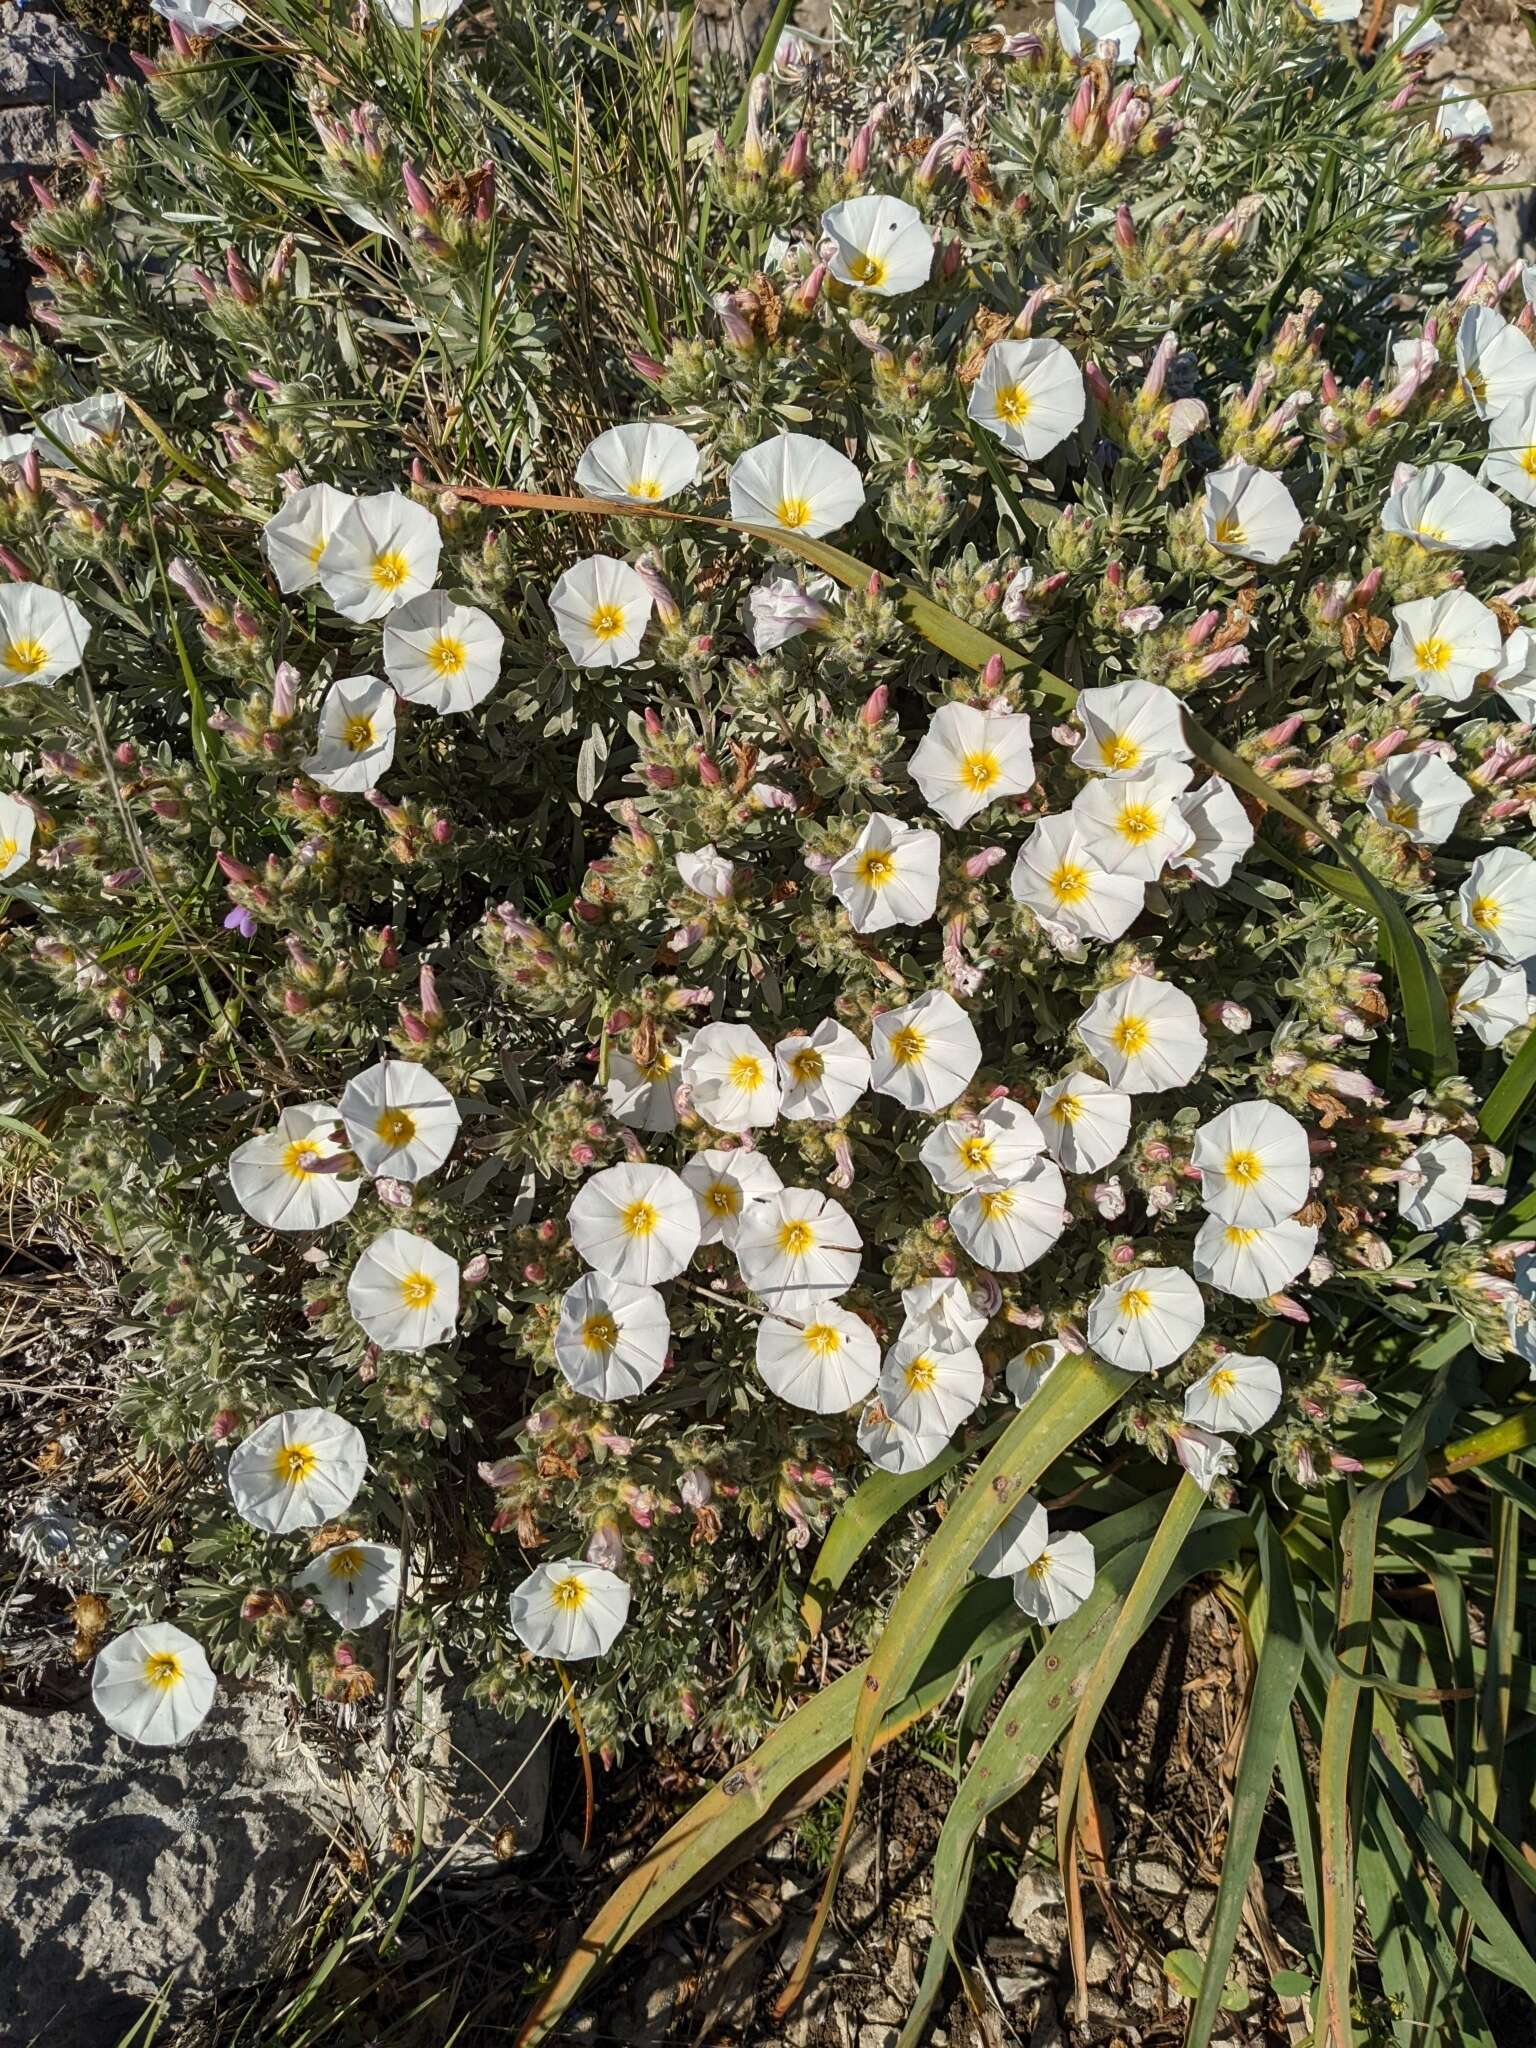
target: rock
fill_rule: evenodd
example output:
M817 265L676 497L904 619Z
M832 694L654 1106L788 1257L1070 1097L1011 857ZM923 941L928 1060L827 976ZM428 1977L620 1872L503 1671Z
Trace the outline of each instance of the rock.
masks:
M1009 1908L1009 1925L1022 1932L1034 1931L1030 1924L1043 1916L1058 1916L1064 1920L1065 1912L1064 1890L1057 1872L1027 1862L1021 1867Z
M1193 1889L1186 1897L1183 1914L1183 1923L1186 1941L1193 1947L1199 1948L1203 1942L1214 1914L1217 1893L1211 1889Z
M1119 1963L1119 1956L1113 1944L1101 1934L1095 1934L1090 1941L1085 1962L1085 1974L1088 1985L1093 1987L1105 1985L1116 1971Z
M70 122L90 131L89 107L116 66L109 45L43 6L0 0L0 188L20 185L27 175L49 172L67 157Z
M1184 1880L1171 1864L1159 1858L1145 1857L1135 1859L1132 1868L1133 1881L1139 1889L1164 1897L1176 1897L1184 1891Z
M860 1823L855 1829L850 1838L844 1861L844 1882L856 1889L862 1889L874 1879L879 1843L875 1829L870 1825Z
M857 2048L896 2048L900 2028L893 2025L876 2024L872 2025L867 2024L860 2027L857 2037Z
M259 1976L268 1952L289 1924L330 1843L327 1824L340 1818L296 1762L286 1722L267 1695L248 1694L230 1699L188 1747L163 1751L128 1745L87 1708L36 1716L0 1710L0 1984L15 2038L46 2040L52 2048L95 2048L119 2037L172 1968L182 1989L206 1989Z

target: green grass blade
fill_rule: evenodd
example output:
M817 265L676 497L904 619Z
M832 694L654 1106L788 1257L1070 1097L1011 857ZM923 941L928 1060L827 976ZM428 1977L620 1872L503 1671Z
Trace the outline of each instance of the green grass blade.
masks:
M1520 1124L1536 1091L1536 1033L1532 1033L1489 1093L1479 1116L1479 1127L1483 1135L1492 1145L1504 1145Z

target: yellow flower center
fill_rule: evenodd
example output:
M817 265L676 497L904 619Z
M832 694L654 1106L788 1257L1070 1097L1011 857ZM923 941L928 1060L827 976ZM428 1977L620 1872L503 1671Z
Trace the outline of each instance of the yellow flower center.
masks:
M364 714L352 714L345 719L341 733L342 742L351 753L360 754L370 750L375 744L375 730L372 718Z
M622 606L610 602L596 605L589 616L588 627L594 638L601 642L609 641L619 636L624 630L625 614Z
M762 1062L754 1055L743 1053L733 1057L729 1070L729 1077L734 1085L749 1092L762 1088L765 1076Z
M907 1363L903 1370L903 1378L908 1389L915 1393L922 1393L931 1389L937 1379L937 1364L931 1356L923 1354Z
M447 633L438 637L427 651L427 660L434 673L440 677L457 676L463 672L467 664L467 650L462 640Z
M1144 803L1130 803L1122 807L1116 818L1115 827L1120 836L1133 845L1140 845L1157 836L1161 823L1158 811Z
M1219 516L1215 522L1214 535L1215 543L1219 546L1240 546L1246 544L1246 538L1241 521L1235 514L1230 513Z
M1241 1187L1253 1187L1263 1178L1263 1166L1260 1157L1252 1151L1235 1149L1228 1154L1224 1168L1225 1178Z
M958 1148L961 1163L968 1171L983 1172L990 1168L994 1150L993 1142L987 1138L975 1136L963 1140Z
M1058 904L1069 906L1079 903L1090 893L1090 872L1080 864L1063 861L1048 877L1048 886Z
M900 1028L890 1035L889 1044L890 1056L896 1066L906 1066L919 1062L925 1054L926 1041L922 1033L913 1026L907 1025Z
M803 1330L803 1340L807 1349L818 1358L825 1359L835 1356L842 1348L842 1338L840 1332L833 1326L822 1324L812 1324Z
M362 1551L355 1546L347 1546L333 1551L327 1562L329 1574L334 1579L350 1581L358 1577L363 1570L365 1561Z
M582 1330L582 1341L585 1349L591 1352L611 1352L618 1343L619 1333L615 1320L608 1313L600 1313L586 1318Z
M990 751L982 750L965 755L960 765L961 779L974 794L985 794L1001 777L1001 768L995 754Z
M1224 1232L1225 1241L1235 1248L1246 1248L1258 1240L1260 1233L1256 1227L1228 1226Z
M630 1203L621 1213L621 1225L628 1236L639 1239L646 1238L656 1230L660 1221L659 1213L653 1204L641 1197Z
M375 1132L378 1138L392 1148L399 1148L412 1142L417 1134L417 1124L407 1109L392 1107L381 1111L375 1122Z
M652 477L639 477L626 484L626 494L631 498L648 502L654 502L660 500L663 494L660 481Z
M808 1221L801 1219L792 1219L781 1224L778 1233L779 1250L787 1256L798 1258L806 1255L815 1247L816 1239L814 1229Z
M867 288L877 288L884 283L888 274L887 263L881 258L861 251L849 260L848 268L854 280Z
M400 1281L400 1296L405 1307L414 1311L421 1311L430 1307L436 1296L438 1289L436 1281L424 1271L416 1270L402 1277Z
M813 517L813 509L809 501L803 498L786 498L780 500L775 510L775 516L778 523L786 529L795 530L808 525Z
M299 1139L287 1145L282 1156L282 1167L290 1177L301 1180L307 1177L310 1162L320 1157L320 1147L312 1139Z
M328 536L321 534L314 539L308 551L308 563L313 568L318 566L328 543Z
M1527 476L1536 479L1536 443L1532 443L1524 451L1520 458L1520 467Z
M733 1216L739 1212L741 1205L740 1190L731 1181L721 1180L712 1184L705 1192L704 1199L707 1207L716 1215L724 1217Z
M891 853L884 849L869 849L861 855L856 863L855 872L857 879L871 889L878 890L889 884L896 874L896 864Z
M989 1222L1011 1214L1016 1199L1012 1190L1006 1189L992 1192L983 1192L977 1200L982 1217Z
M1502 919L1502 907L1498 900L1491 896L1478 896L1471 905L1469 915L1472 925L1480 930L1492 930L1498 927Z
M814 1048L807 1047L796 1052L790 1057L788 1064L792 1079L799 1084L807 1084L820 1080L824 1072L824 1062L822 1054Z
M586 1584L582 1578L573 1574L554 1581L550 1588L550 1595L553 1606L559 1611L574 1612L583 1606L588 1596Z
M1032 402L1028 393L1018 384L999 386L994 401L996 416L1006 424L1020 424L1027 419L1032 409Z
M1082 1103L1080 1098L1070 1095L1063 1095L1057 1099L1048 1112L1053 1120L1069 1125L1074 1124L1082 1114Z
M1135 1056L1145 1051L1152 1041L1150 1027L1145 1017L1132 1015L1120 1019L1115 1025L1111 1033L1111 1041L1119 1052L1127 1056Z
M1444 542L1446 538L1445 528L1428 522L1420 522L1414 526L1413 530L1421 540Z
M653 1083L664 1079L671 1071L674 1063L670 1055L664 1051L658 1051L654 1058L646 1063L637 1064L637 1072L646 1080Z
M15 857L19 850L19 844L13 837L0 837L0 866L7 864Z
M1220 1368L1211 1373L1207 1385L1210 1393L1220 1398L1224 1398L1233 1392L1237 1384L1235 1375L1230 1369Z
M1414 645L1415 662L1420 669L1429 673L1442 673L1450 664L1453 658L1453 650L1450 644L1441 637L1433 635Z
M1121 1313L1127 1320L1136 1320L1150 1311L1153 1305L1151 1295L1143 1288L1138 1286L1126 1289L1121 1295L1119 1304Z
M386 592L396 592L407 580L410 573L409 565L404 555L397 550L387 550L376 556L371 566L371 579L376 587Z
M1464 374L1463 381L1470 394L1479 402L1486 400L1487 394L1486 378L1478 368L1471 367Z
M277 1478L288 1484L302 1483L314 1472L318 1464L318 1455L312 1446L306 1443L294 1443L280 1447L274 1455L274 1468Z
M1101 758L1105 767L1113 771L1128 771L1134 769L1141 761L1143 750L1139 743L1126 734L1113 734L1101 742L1100 748Z
M1044 1579L1048 1574L1050 1562L1049 1553L1044 1553L1029 1563L1025 1568L1026 1575L1033 1581L1038 1582Z
M1407 798L1397 798L1387 804L1385 814L1387 822L1401 829L1409 831L1415 829L1418 821L1418 807Z
M34 638L13 640L7 644L0 658L6 668L15 674L23 677L38 674L47 664L48 652L44 643Z
M171 1651L159 1651L148 1654L143 1665L143 1678L145 1683L163 1692L171 1690L181 1683L185 1675L180 1659L176 1653Z

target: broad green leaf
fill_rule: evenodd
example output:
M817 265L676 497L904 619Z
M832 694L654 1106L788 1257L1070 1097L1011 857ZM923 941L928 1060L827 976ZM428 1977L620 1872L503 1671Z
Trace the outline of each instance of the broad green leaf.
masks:
M1536 1092L1536 1032L1532 1032L1488 1095L1479 1117L1479 1128L1489 1143L1502 1146L1519 1126Z

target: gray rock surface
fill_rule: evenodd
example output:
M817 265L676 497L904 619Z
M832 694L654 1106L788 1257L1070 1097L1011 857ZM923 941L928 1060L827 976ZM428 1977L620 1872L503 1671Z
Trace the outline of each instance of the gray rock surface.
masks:
M113 62L109 46L64 18L33 5L19 6L15 0L0 0L0 186L18 184L29 172L43 173L64 159L67 149L67 130L72 116L89 129L88 105L99 94Z
M0 1709L0 2048L110 2048L173 1969L181 1991L258 1982L335 1844L371 1843L412 1831L417 1786L425 1778L427 1868L450 1850L448 1877L533 1848L541 1837L549 1767L539 1724L515 1724L461 1703L452 1713L430 1702L420 1731L393 1762L362 1742L342 1762L294 1732L279 1694L226 1688L210 1720L183 1749L153 1750L124 1743L87 1707L38 1716Z

